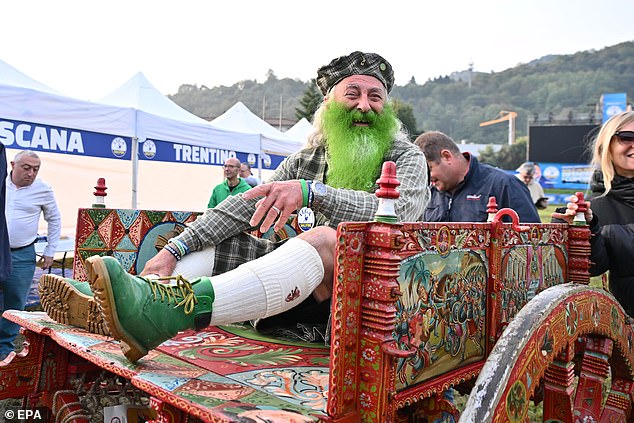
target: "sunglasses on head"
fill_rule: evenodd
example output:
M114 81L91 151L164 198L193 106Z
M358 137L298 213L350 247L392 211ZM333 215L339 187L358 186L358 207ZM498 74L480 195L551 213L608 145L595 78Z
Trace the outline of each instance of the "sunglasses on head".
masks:
M616 131L614 135L621 144L634 145L634 131Z

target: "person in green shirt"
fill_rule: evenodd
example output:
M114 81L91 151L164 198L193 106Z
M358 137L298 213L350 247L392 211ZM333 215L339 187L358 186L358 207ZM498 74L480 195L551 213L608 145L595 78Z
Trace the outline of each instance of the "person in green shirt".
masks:
M244 179L243 179L238 176L241 163L237 158L228 158L223 165L224 170L225 180L221 183L214 187L213 191L207 206L209 208L213 208L228 197L244 192L252 188Z

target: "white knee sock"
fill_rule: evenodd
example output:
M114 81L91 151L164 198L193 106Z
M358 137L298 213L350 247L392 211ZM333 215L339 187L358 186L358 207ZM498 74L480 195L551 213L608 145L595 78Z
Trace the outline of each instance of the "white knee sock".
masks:
M324 271L321 259L316 249L306 241L298 238L292 238L273 252L250 262L244 264L233 270L211 278L215 295L212 315L211 326L251 320L270 316L281 313L299 304L310 295L323 279Z
M200 251L198 251L185 255L181 260L177 262L173 275L181 275L185 278L190 280L200 276L211 276L213 272L215 256L215 247L212 246Z

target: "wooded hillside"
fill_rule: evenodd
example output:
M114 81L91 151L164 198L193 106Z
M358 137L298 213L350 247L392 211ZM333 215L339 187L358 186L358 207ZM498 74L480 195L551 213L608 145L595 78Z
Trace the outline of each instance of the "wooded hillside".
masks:
M598 104L602 93L626 92L629 100L634 93L634 40L596 51L585 51L570 55L551 55L499 72L488 73L461 71L420 84L413 79L404 86L395 86L390 96L412 107L418 132L429 130L441 130L455 139L473 143L507 143L508 125L504 123L483 127L478 123L494 119L501 110L518 112L516 131L517 137L526 135L529 120L550 118L559 119L600 119L601 113ZM270 119L279 119L281 106L283 119L296 120L296 109L301 108L300 101L309 87L310 81L285 78L279 80L271 69L265 82L259 83L255 80L240 81L230 87L223 86L210 88L205 86L183 85L170 98L186 109L206 119L214 119L240 100L255 113Z

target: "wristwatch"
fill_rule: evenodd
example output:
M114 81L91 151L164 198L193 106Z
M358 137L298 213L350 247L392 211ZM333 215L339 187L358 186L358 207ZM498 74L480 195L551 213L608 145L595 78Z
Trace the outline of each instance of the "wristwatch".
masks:
M326 185L321 182L317 181L313 181L310 186L312 193L313 200L310 206L319 205L324 200L327 193L327 189Z

